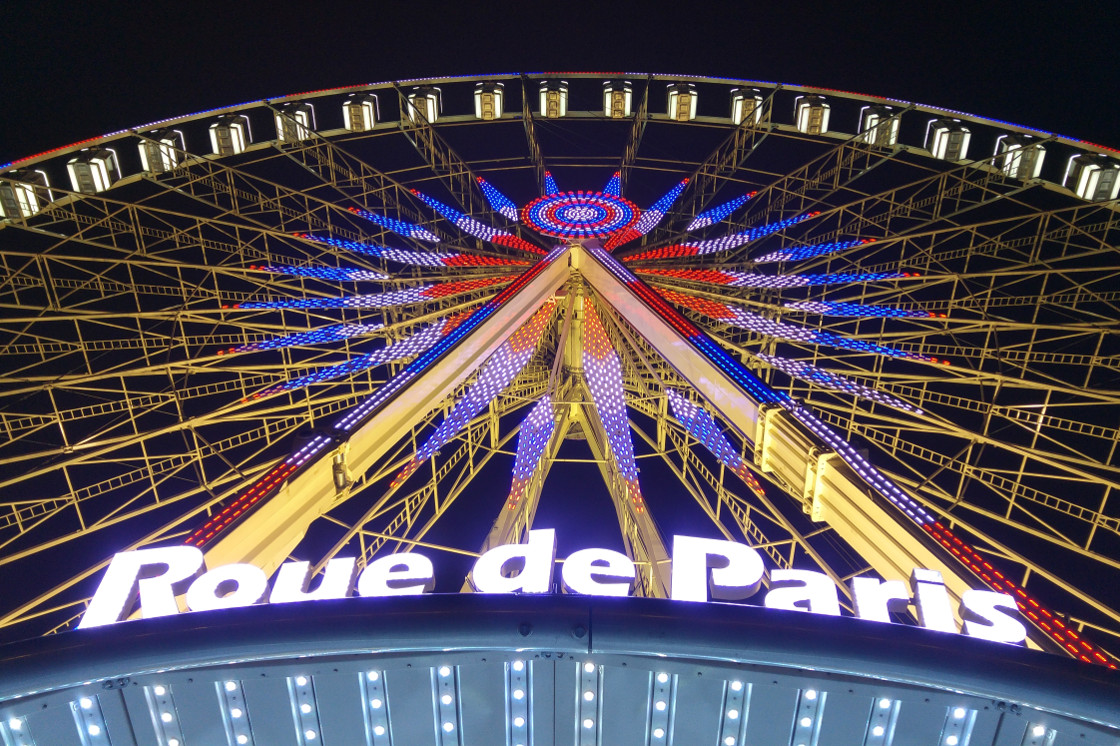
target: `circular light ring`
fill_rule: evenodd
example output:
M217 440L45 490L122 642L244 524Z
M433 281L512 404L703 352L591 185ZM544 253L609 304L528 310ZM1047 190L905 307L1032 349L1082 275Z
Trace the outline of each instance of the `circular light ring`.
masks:
M562 238L582 238L605 237L629 227L636 223L640 215L640 209L630 201L618 196L596 192L577 191L551 194L538 198L522 209L522 220L535 230L545 235Z

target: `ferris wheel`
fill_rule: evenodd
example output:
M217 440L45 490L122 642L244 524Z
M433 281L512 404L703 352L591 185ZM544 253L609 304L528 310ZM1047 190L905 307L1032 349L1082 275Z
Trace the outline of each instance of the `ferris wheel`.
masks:
M411 548L445 553L458 574L440 578L438 591L472 590L469 561L493 546L521 542L544 515L585 536L605 526L638 569L634 595L668 596L670 535L677 524L758 547L773 567L822 571L845 592L854 576L907 579L912 567L937 568L954 598L977 586L1013 596L1035 646L1115 668L1120 599L1107 581L1120 567L1120 299L1116 151L1038 130L899 100L801 86L663 75L536 74L406 81L318 91L217 109L119 132L9 164L0 173L3 371L0 375L0 568L27 581L7 595L0 622L10 640L74 627L114 551L182 543L202 549L208 565L248 561L271 573L288 558L310 560L319 572L332 557L357 556L359 565Z

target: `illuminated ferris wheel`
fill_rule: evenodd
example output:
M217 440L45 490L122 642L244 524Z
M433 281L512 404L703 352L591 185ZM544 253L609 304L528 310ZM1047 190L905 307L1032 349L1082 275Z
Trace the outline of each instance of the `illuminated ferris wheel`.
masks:
M633 595L669 596L669 540L676 526L757 546L774 568L818 570L847 594L853 576L909 581L911 567L938 569L952 597L981 586L1013 596L1035 646L1114 668L1120 613L1108 581L1120 568L1120 314L1116 160L1109 149L1028 128L898 100L821 89L705 78L531 74L364 85L241 104L119 132L6 165L0 173L3 371L0 375L0 564L6 576L34 579L7 594L0 619L9 640L73 627L111 555L120 549L186 544L203 550L208 566L245 561L272 573L287 558L310 560L317 572L334 556L356 556L361 567L389 553L424 548L464 567L436 590L472 590L468 562L490 547L521 542L541 516L571 534L601 531L604 522L638 570Z

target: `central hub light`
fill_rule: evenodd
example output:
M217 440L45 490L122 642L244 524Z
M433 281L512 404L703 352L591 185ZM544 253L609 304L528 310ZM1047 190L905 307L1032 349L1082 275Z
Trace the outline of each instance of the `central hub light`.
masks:
M582 238L605 237L632 226L638 220L640 212L636 205L622 197L601 192L589 192L578 191L549 194L535 200L522 209L522 220L535 230L545 235L563 238Z

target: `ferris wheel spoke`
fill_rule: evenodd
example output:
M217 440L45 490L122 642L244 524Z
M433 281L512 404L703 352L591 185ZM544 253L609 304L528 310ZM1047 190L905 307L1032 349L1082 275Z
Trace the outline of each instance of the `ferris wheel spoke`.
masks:
M647 76L638 105L632 116L632 121L628 131L627 138L617 170L622 185L629 186L631 172L637 159L637 155L648 120L650 90L653 84L653 76Z

